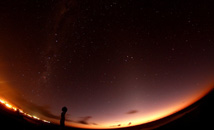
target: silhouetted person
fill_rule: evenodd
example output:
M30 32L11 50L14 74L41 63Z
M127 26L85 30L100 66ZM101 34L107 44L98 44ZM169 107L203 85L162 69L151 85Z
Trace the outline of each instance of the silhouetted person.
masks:
M65 115L67 111L67 108L65 107L63 107L62 110L60 122L60 126L63 130L65 126L64 121L65 123Z

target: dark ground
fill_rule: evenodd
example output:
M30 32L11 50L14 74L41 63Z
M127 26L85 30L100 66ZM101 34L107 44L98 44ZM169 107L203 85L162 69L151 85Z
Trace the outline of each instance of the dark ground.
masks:
M214 99L214 91L213 89L210 93L200 100L186 109L187 110L195 107L196 108L192 111L186 114L182 117L163 126L157 129L158 130L165 130L180 129L178 130L187 129L192 130L196 129L199 130L203 130L214 129L214 122L213 118L214 114L214 107L213 103ZM181 113L185 111L186 110L182 111L181 112Z
M137 126L126 128L122 128L117 130L147 130L151 129L160 130L174 130L189 129L193 130L194 129L214 129L214 125L213 127L214 122L213 118L214 114L213 109L214 111L213 99L214 101L214 90L213 90L203 98L189 107L177 113L162 119L149 123ZM1 130L12 130L16 129L21 130L60 130L59 126L57 125L45 123L25 117L21 116L18 116L16 112L13 112L7 109L3 106L0 103L0 118ZM67 127L66 130L82 130L80 129Z

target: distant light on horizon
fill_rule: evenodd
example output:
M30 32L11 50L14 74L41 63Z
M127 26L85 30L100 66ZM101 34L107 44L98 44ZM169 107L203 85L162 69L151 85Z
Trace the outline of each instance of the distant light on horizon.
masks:
M6 107L4 108L8 108L9 110L18 111L24 115L25 115L31 118L38 120L40 120L46 123L51 123L51 122L46 120L42 120L38 117L34 115L29 115L31 114L26 113L21 109L19 109L15 107L6 101L7 100L0 99L0 103Z

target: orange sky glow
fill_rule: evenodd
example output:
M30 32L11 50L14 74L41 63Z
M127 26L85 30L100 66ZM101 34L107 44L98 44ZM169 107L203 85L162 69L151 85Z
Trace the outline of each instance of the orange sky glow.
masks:
M189 106L194 103L200 99L213 89L212 85L210 84L205 86L207 86L208 87L203 87L199 89L190 95L186 95L180 98L179 100L175 101L171 101L167 103L167 105L156 108L152 111L142 112L137 113L130 116L125 115L127 116L122 115L109 118L109 120L105 122L106 121L101 121L99 125L90 125L90 126L73 122L67 121L66 124L67 126L83 128L92 129L111 129L116 128L129 127L137 125L139 125L157 120L165 117L175 113ZM0 87L2 91L3 92L11 96L0 97L0 103L4 104L7 108L12 110L15 111L18 109L27 116L47 122L51 121L53 123L59 124L59 120L57 120L49 118L43 116L38 113L41 117L41 119L38 117L34 115L28 114L28 110L31 114L33 112L32 111L25 108L25 104L21 104L16 102L16 99L13 98L17 96L17 93L12 90L9 86L6 81L2 80L0 82ZM114 121L116 120L113 118L117 118L118 121ZM9 103L6 98L9 98ZM20 104L17 106L13 104L15 104ZM5 95L1 93L0 93L1 95ZM120 124L120 126L117 125ZM24 112L22 111L25 110Z

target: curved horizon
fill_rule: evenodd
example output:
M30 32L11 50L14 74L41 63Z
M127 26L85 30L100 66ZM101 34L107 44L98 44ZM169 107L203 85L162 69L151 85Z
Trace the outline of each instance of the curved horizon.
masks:
M134 115L137 114L134 118L129 116L126 116L126 118L122 117L122 119L120 116L121 121L113 122L103 122L103 124L90 125L86 124L81 124L77 121L66 121L66 126L81 128L94 129L109 129L120 128L131 127L139 125L142 125L150 122L154 122L158 120L174 114L192 105L212 91L214 87L210 84L207 85L207 87L203 87L203 90L201 89L194 94L188 96L183 98L182 100L177 102L181 102L183 103L178 103L170 104L170 106L162 109L160 110L152 111L150 115L144 116L147 114L143 113L141 114L143 115L138 114L140 113L136 111L129 112ZM11 89L10 88L6 81L1 80L0 90L3 91L8 91L5 93L0 93L0 99L2 99L8 102L7 98L9 98L10 105L14 106L18 109L22 110L26 110L23 112L31 113L35 113L31 110L29 110L29 106L25 106L22 102L18 102L21 100L17 100L18 93ZM47 117L43 114L38 112L37 114L42 118L39 119L47 121L51 121L51 123L58 124L59 126L59 120L54 119ZM186 101L185 100L185 104L183 101L185 99L190 99ZM6 95L10 95L11 96L6 96ZM17 108L16 104L17 105L19 106ZM30 115L33 116L34 114Z
M212 91L214 87L209 85L211 87L207 87L207 89L203 91L199 92L191 97L193 98L191 99L184 104L181 105L177 104L176 103L177 107L173 106L173 108L169 108L161 111L160 112L152 113L155 115L150 117L145 118L145 117L139 115L138 119L132 120L131 121L128 117L125 122L121 122L118 124L122 124L119 126L117 124L119 123L112 124L113 123L107 123L102 126L94 127L95 126L90 127L82 125L76 124L78 125L76 125L72 123L67 123L67 126L75 127L79 128L96 129L111 129L120 128L131 127L139 125L142 125L150 122L154 122L158 120L174 114L190 106L198 101L208 94L208 93ZM131 122L132 122L130 126L129 123Z

